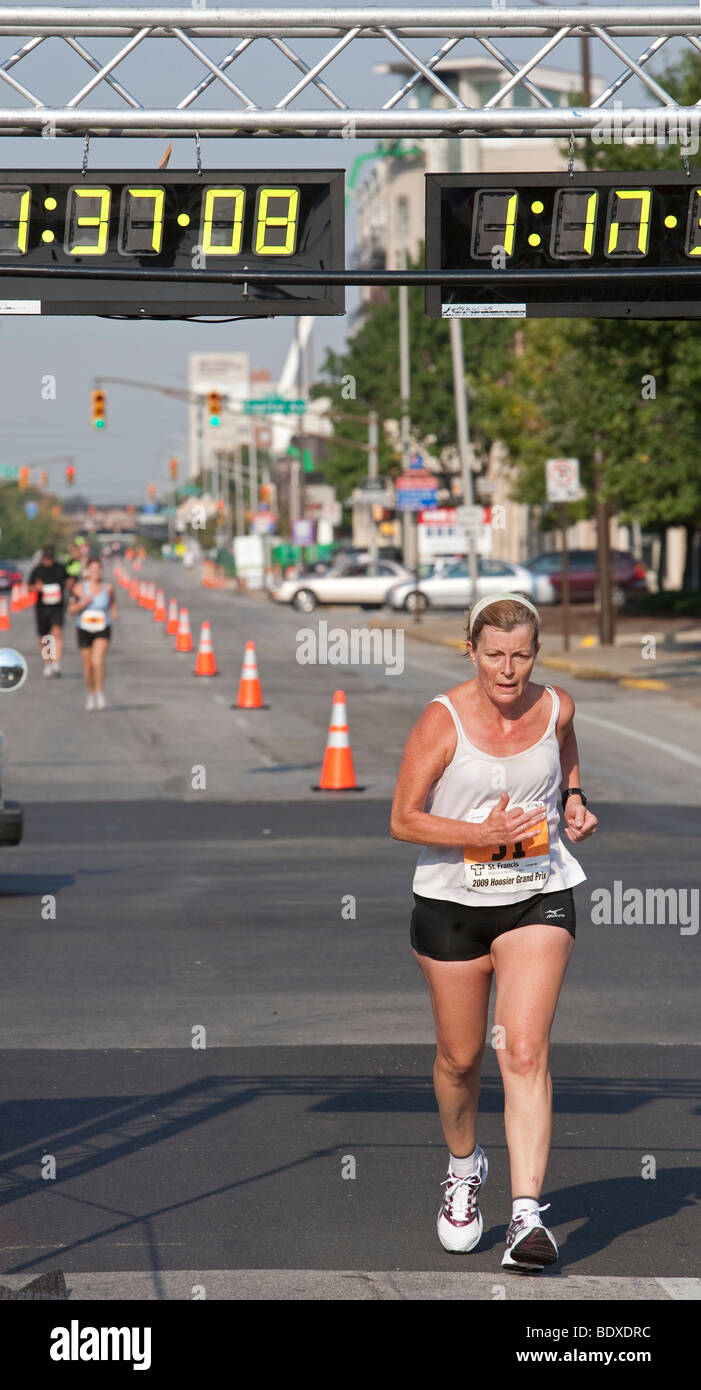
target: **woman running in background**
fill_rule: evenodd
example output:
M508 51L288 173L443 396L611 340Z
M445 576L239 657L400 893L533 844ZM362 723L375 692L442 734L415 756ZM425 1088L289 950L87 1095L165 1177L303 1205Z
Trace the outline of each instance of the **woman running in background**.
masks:
M81 579L76 582L69 603L69 613L77 618L77 637L83 663L84 677L88 693L85 707L87 711L102 710L106 707L104 691L104 669L106 653L111 636L111 623L118 617L113 584L104 582L101 561L96 559L88 562L84 567Z

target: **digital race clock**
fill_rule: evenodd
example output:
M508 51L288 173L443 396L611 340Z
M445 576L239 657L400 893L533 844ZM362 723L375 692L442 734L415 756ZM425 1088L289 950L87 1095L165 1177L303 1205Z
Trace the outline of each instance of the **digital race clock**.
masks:
M200 315L334 314L344 312L343 286L207 283L207 272L344 269L343 171L206 171L201 178L179 171L90 171L84 177L74 171L0 172L0 301L12 304L39 300L41 313L183 316ZM164 279L161 272L177 272L181 278ZM117 272L118 278L108 279L103 272Z
M425 309L430 316L583 316L649 318L666 317L693 318L701 316L701 175L639 171L622 173L528 174L505 175L439 174L426 176L426 269L466 272L465 282L427 288Z

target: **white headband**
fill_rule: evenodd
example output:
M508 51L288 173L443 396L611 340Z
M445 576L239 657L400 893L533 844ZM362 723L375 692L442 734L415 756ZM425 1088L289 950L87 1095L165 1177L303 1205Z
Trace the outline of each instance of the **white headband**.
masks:
M522 604L532 611L538 620L541 619L538 611L528 599L520 595L509 593L502 593L500 594L492 595L481 598L471 609L469 615L469 635L471 635L475 619L482 610L484 608L494 603L505 601L510 601Z

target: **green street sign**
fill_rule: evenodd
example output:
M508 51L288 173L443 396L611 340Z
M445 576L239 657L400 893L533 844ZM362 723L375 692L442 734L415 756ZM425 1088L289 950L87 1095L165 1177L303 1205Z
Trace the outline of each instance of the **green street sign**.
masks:
M0 477L7 479L19 479L19 466L6 464L0 464Z
M300 398L290 399L279 397L261 398L246 398L243 403L244 415L291 414L301 415L305 413L306 407L306 401Z
M201 488L194 484L189 483L182 485L178 490L179 495L191 496L197 496L201 495Z

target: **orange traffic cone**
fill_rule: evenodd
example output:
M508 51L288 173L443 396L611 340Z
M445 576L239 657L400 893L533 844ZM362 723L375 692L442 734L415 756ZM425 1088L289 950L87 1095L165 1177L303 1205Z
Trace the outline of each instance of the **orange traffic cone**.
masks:
M189 622L189 616L187 608L180 608L179 622L174 651L179 652L189 652L193 650L193 645Z
M251 640L245 646L241 676L239 686L237 704L231 708L252 709L266 709L270 707L263 704L261 686L258 673L255 645Z
M210 625L208 621L204 621L201 626L201 630L194 676L214 676L218 674L212 642Z
M8 608L8 603L6 598L0 598L0 630L6 630L10 629L11 625Z
M20 611L22 606L21 601L21 588L19 584L13 584L11 591L11 601L10 606L12 612Z
M178 626L179 620L177 599L171 598L169 605L167 621L165 630L165 634L169 636L176 635L178 631Z
M334 694L328 737L319 784L311 789L318 790L359 791L365 789L356 786L347 719L345 696L344 691L338 690Z
M138 600L140 589L139 582L136 578L132 578L129 589L129 594L132 600Z
M147 582L146 587L146 597L145 606L149 611L153 611L155 604L155 582Z
M162 589L158 589L156 593L153 613L154 621L158 622L162 622L166 621L167 615L165 604L165 597Z
M27 608L32 602L32 596L29 592L28 586L26 582L22 582L20 592L20 608L23 609Z

